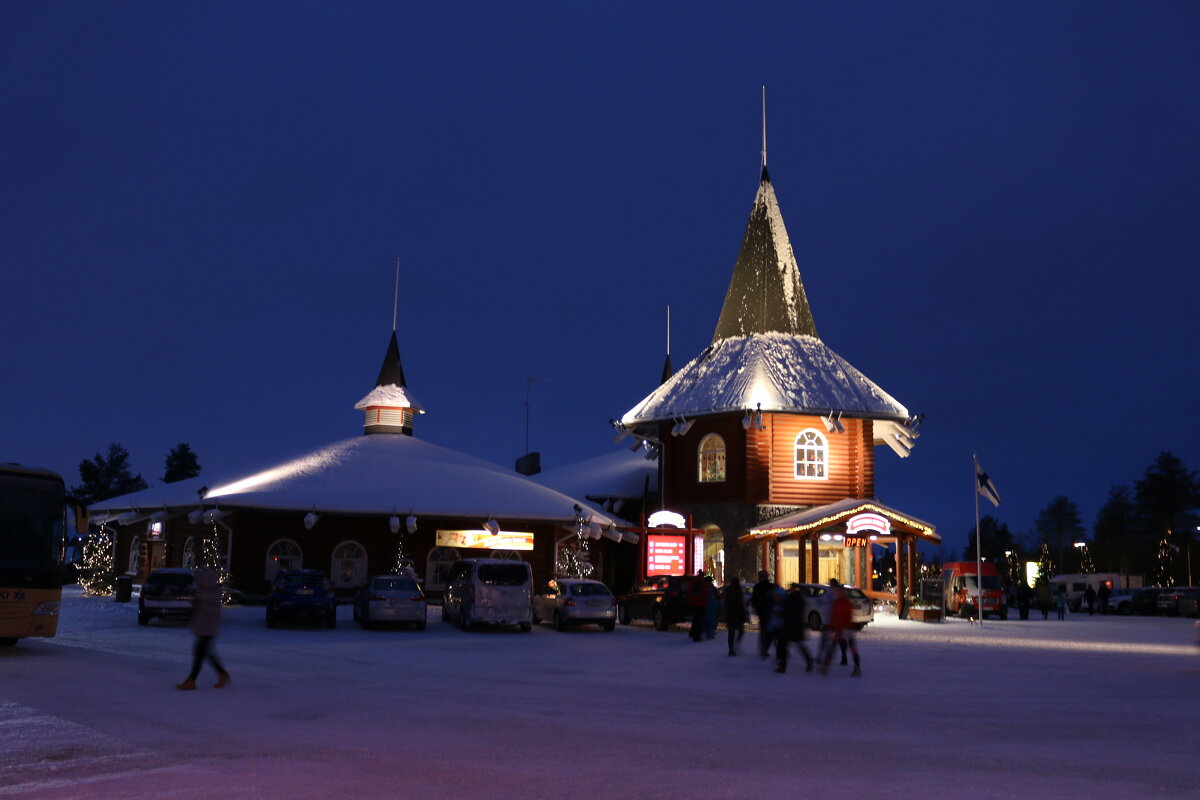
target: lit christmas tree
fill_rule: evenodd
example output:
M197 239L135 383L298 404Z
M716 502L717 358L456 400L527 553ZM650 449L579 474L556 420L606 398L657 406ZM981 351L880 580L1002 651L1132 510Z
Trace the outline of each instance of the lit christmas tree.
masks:
M1048 580L1055 575L1055 567L1048 543L1043 543L1040 550L1038 561L1038 580Z
M1086 574L1096 573L1096 571L1093 559L1089 547L1085 544L1080 549L1080 572Z
M399 574L403 568L411 567L411 560L407 557L403 542L403 536L398 534L395 561L390 573Z
M113 536L106 526L102 525L99 531L88 535L84 543L82 561L78 568L78 581L87 595L107 595L112 593L114 572L113 553Z
M1174 586L1173 573L1173 563L1176 550L1169 542L1166 536L1160 539L1152 571L1152 585L1168 587Z
M211 531L203 536L201 544L201 550L195 566L209 569L217 573L218 581L222 588L222 602L229 602L230 596L228 588L229 574L220 553L220 533L214 521Z
M589 540L584 536L585 522L580 517L577 521L576 541L568 545L564 544L558 548L555 570L555 574L562 577L587 578L593 574L594 568L590 560Z

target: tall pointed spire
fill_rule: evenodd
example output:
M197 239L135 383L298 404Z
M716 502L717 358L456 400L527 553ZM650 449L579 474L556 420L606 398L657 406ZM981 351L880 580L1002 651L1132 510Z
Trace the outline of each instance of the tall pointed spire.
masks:
M666 351L666 356L660 381L660 385L664 383L671 378L674 374L670 353L670 307L668 304L667 309Z
M713 343L732 337L771 332L818 337L797 264L765 163L765 131L764 127L763 167L758 190L713 338Z
M396 333L394 328L376 381L376 386L382 386L395 385L402 388L406 388L406 382L400 357Z

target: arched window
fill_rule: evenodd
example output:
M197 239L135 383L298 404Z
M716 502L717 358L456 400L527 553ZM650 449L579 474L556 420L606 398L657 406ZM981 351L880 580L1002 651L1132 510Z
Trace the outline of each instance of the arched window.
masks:
M807 429L800 432L795 439L795 479L827 479L828 445L825 436L814 429Z
M364 584L367 578L367 552L361 544L353 541L345 541L335 547L333 553L330 574L336 588L358 587Z
M698 450L698 470L699 482L723 482L726 478L726 453L724 439L716 433L710 433L701 440Z
M278 539L268 549L266 554L265 577L268 582L272 581L277 573L281 570L298 569L302 568L302 551L298 544L288 539Z
M140 540L138 536L133 536L130 545L127 568L127 574L134 575L138 575L140 567Z
M427 568L425 589L441 591L446 590L452 566L459 557L458 551L454 548L448 547L435 547L430 550L427 559Z
M186 540L183 547L181 558L181 567L186 568L195 568L196 564L196 542L195 537L189 536Z

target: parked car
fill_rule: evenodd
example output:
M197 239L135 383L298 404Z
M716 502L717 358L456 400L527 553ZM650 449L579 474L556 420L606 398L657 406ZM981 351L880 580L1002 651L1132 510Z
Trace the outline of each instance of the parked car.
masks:
M337 602L332 582L319 569L281 570L273 580L266 608L266 625L272 629L282 620L320 623L329 628L336 627L336 608Z
M666 631L671 625L688 620L687 594L695 576L655 575L646 578L621 597L618 606L618 618L622 625L630 625L634 619L651 620L656 630Z
M151 571L141 588L138 604L138 624L145 626L154 618L187 618L191 616L196 588L193 569L187 568L160 568Z
M1173 587L1162 591L1157 597L1157 605L1160 614L1171 616L1179 616L1196 617L1200 608L1200 590L1196 587Z
M418 631L426 628L427 603L425 595L414 576L402 573L373 576L357 592L353 607L353 616L365 629L377 623L413 623Z
M508 559L469 558L456 561L452 566L449 582L443 597L442 618L445 622L457 622L462 631L468 630L477 623L501 625L518 625L523 632L532 630L532 572L527 562Z
M1109 596L1106 610L1108 614L1129 615L1134 613L1134 597L1142 590L1136 589L1115 589Z
M1165 589L1162 587L1145 587L1136 591L1131 600L1132 608L1133 612L1142 615L1154 615L1159 613L1157 605L1157 598Z
M555 629L561 631L572 625L581 624L597 624L607 631L614 630L617 613L617 600L605 584L597 580L558 578L548 582L546 586L533 596L533 622L551 621Z
M809 627L815 631L819 631L827 624L829 617L829 584L801 584L800 588L805 594L805 611ZM874 620L873 603L859 587L842 586L852 605L851 618L852 624L858 631Z

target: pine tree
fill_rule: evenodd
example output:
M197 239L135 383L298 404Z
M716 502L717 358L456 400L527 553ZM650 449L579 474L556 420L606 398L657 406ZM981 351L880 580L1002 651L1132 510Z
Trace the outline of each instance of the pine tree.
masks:
M1136 506L1130 489L1122 484L1110 488L1108 498L1097 514L1094 526L1094 558L1106 572L1142 572L1141 563L1138 557L1141 546Z
M146 489L147 485L140 474L131 475L128 462L130 454L118 443L111 443L106 458L97 453L93 459L84 459L79 464L79 472L82 483L70 491L87 506L112 497Z
M1048 580L1055 575L1055 564L1053 560L1049 544L1043 543L1041 546L1038 561L1038 574L1037 581Z
M1159 541L1151 575L1152 585L1168 587L1175 585L1173 577L1174 557L1174 547L1169 543L1168 538L1164 536Z
M1039 513L1035 526L1041 543L1057 551L1059 565L1065 563L1067 548L1071 546L1083 536L1085 530L1082 524L1077 506L1065 496L1058 496Z
M182 442L170 450L165 459L165 467L162 483L172 483L198 476L202 470L198 462L196 454L192 451L188 443Z

